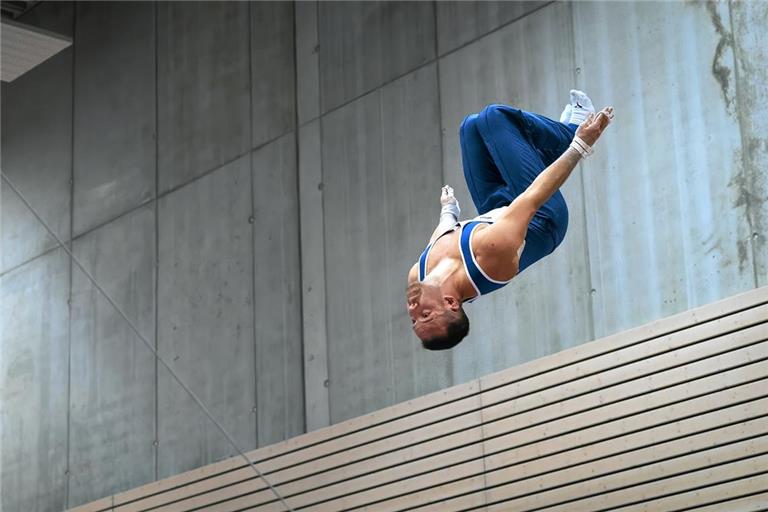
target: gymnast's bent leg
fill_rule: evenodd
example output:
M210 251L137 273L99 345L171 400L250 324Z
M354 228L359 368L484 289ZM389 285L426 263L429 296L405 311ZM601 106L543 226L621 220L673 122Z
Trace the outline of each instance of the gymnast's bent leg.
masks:
M460 138L465 178L473 201L480 214L509 204L531 184L539 174L565 151L574 136L577 126L557 122L542 116L503 105L490 105L479 113L467 116L460 127ZM526 245L520 260L520 271L552 252L563 240L568 226L568 209L562 194L558 191L538 210L528 227Z

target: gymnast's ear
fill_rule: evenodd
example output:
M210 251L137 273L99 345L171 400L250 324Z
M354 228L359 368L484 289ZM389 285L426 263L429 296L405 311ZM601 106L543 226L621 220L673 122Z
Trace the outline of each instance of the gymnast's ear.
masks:
M456 313L461 307L461 302L454 297L447 295L443 296L443 300L445 308L450 310Z

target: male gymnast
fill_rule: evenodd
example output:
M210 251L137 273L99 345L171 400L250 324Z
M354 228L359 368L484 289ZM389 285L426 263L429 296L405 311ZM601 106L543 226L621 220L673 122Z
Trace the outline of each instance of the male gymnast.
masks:
M508 106L495 104L465 118L460 127L460 139L464 175L473 201L480 215L474 219L458 222L460 210L451 188L447 185L442 188L440 220L419 260L410 270L406 292L407 306L414 330L427 350L442 350L452 348L466 336L469 330L469 322L462 305L501 288L527 267L553 252L564 238L568 223L567 205L559 189L582 158L590 155L593 146L613 117L613 107L606 107L597 114L588 95L573 89L559 122Z

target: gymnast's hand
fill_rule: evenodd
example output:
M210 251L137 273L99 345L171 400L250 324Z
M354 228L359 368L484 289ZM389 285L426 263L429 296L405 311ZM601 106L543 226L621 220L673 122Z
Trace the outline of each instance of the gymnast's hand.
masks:
M441 195L440 202L443 207L450 204L458 204L458 202L454 195L454 189L448 185L444 185L441 190Z
M613 107L608 106L604 108L596 114L592 113L586 119L579 127L576 132L576 136L580 138L592 147L605 129L610 123L614 116Z
M457 221L460 216L461 211L459 205L458 200L455 198L453 188L448 185L444 185L441 190L441 195L440 202L442 207L438 229L449 227Z

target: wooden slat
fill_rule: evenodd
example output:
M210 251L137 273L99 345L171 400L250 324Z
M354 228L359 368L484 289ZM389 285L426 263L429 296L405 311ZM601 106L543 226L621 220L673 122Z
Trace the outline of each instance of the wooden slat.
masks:
M609 439L583 437L577 440L560 439L555 437L544 442L503 451L486 459L487 480L490 486L529 476L557 470L561 468L611 456L620 452L637 449L665 439L677 438L700 431L707 430L706 436L715 436L727 433L738 433L741 426L718 428L725 424L736 421L746 421L761 414L768 414L768 397L725 409L718 410L696 417L674 422ZM526 485L538 487L543 483L539 479ZM754 420L762 423L768 426L768 420ZM584 438L584 444L576 444L572 441L580 441ZM678 440L682 446L690 440ZM763 387L768 381L762 381ZM486 447L492 446L489 442Z
M485 503L482 491L485 487L484 476L473 477L473 478L438 486L427 490L368 506L359 510L374 512L391 512L416 509L413 505L435 502L437 505L426 505L418 510L432 510L446 512L453 512L467 508L467 502L472 507L484 507ZM441 501L444 496L472 493L450 503ZM339 509L329 509L322 512L338 511ZM450 479L450 474L443 475L446 480Z
M506 385L517 380L584 360L591 359L640 342L655 342L657 338L703 323L732 315L736 312L768 303L768 286L745 292L717 302L648 323L642 326L613 334L554 354L485 376L481 378L482 387L486 390Z
M695 508L696 512L709 511L724 511L733 512L740 511L749 512L768 509L768 467L766 472L756 476L741 479L677 494L617 509L616 512L647 512L663 510L670 511ZM740 498L745 495L754 494L757 490L764 490L765 494Z
M604 475L596 479L542 492L535 495L504 501L509 498L508 490L513 484L488 490L486 497L489 503L503 502L489 507L489 510L523 509L549 506L548 512L571 512L577 507L590 510L598 510L626 505L647 497L685 490L694 487L764 471L768 462L768 455L760 455L741 462L734 462L739 458L768 453L768 436L763 438L739 442L666 461L652 463L636 469L627 470L611 475ZM692 470L722 463L722 465L710 469ZM580 476L589 475L590 468L584 468ZM612 491L625 486L633 486L626 489ZM658 453L657 457L663 457L664 453ZM682 472L683 476L673 476ZM649 482L654 479L660 480L655 482ZM585 496L598 494L589 498ZM579 502L573 501L582 497ZM604 470L612 468L605 466Z
M609 404L622 402L630 398L665 388L670 388L681 383L721 372L727 369L750 364L753 361L768 358L768 342L762 342L737 351L730 352L712 357L671 370L649 375L636 380L591 392L587 391L575 400L566 400L573 393L567 393L567 387L552 389L542 393L542 398L527 396L507 403L504 407L494 405L490 420L507 417L514 417L517 428L535 424L547 418L562 418ZM490 437L509 432L509 427L502 421L493 421L489 423L484 408L483 415L486 436ZM743 343L751 343L765 334L761 333L753 338L743 334ZM714 351L718 350L717 344L713 344L709 347ZM760 374L752 373L752 378L758 378ZM723 345L733 340L722 340ZM741 341L735 335L736 342ZM525 412L514 414L521 410Z
M389 490L392 495L403 492L410 492L435 484L435 468L447 467L451 470L439 470L443 476L450 471L452 479L465 475L484 472L481 429L473 429L466 440L470 445L458 450L449 448L448 452L394 467L390 469L361 477L359 469L347 472L339 481L339 474L333 476L337 483L312 491L301 494L292 499L296 505L302 507L309 506L308 510L317 510L309 505L334 498L342 494L357 493L342 499L332 501L340 510L367 504L371 500L378 499L382 490ZM317 481L315 476L306 481L298 482L294 489L298 489L317 486L322 483ZM406 456L410 455L412 448L398 451ZM371 466L378 466L378 459L371 461ZM281 492L285 489L286 493L291 495L287 487L281 487Z
M505 402L513 398L527 397L528 406L552 402L559 396L568 396L593 390L609 383L659 371L720 350L720 343L728 342L732 348L739 346L739 342L749 343L757 338L743 333L756 333L757 337L768 337L768 324L764 323L746 329L742 326L768 321L768 304L730 317L687 329L654 341L602 356L552 372L483 392L484 419L489 420L505 414ZM727 333L740 328L735 338ZM717 340L699 341L719 335ZM486 383L481 379L484 390Z
M607 436L615 429L629 428L634 424L638 425L651 424L681 415L680 410L684 411L692 407L700 407L699 412L707 410L710 400L716 400L715 404L719 403L718 395L722 394L727 397L747 393L756 393L755 397L760 396L764 389L759 386L749 386L746 391L733 387L754 379L756 375L768 375L768 361L756 362L720 373L667 388L661 393L648 393L624 401L607 404L594 409L564 417L557 410L548 416L538 415L532 419L526 417L540 412L542 410L508 418L493 425L494 438L486 432L485 437L490 445L485 450L489 457L488 464L496 463L490 457L495 451L493 445L512 446L554 436L562 437L571 432L577 433L585 427L605 422L605 425L594 427ZM748 355L743 355L742 362L748 363ZM569 403L563 403L562 407L569 407ZM617 420L630 414L630 418Z
M99 500L70 509L69 508L69 512L112 512L112 497L108 497Z
M618 506L630 502L635 502L650 496L684 491L690 489L707 485L715 485L720 482L744 477L766 471L768 467L768 456L762 451L761 455L753 456L753 448L748 445L744 445L741 450L733 450L727 457L725 447L721 454L714 454L706 462L714 464L729 457L750 457L744 459L691 472L639 486L617 491L609 492L582 502L578 506L591 510L613 509ZM574 508L573 504L553 507L549 512L572 512ZM680 461L677 467L670 467L671 470L686 470L687 461ZM656 474L652 471L646 471L646 478L652 478ZM767 446L764 439L760 444L761 450ZM703 455L697 458L703 459Z
M486 476L487 486L504 486L504 495L508 497L525 494L543 488L551 488L577 481L587 475L591 477L606 472L622 470L637 465L651 464L666 457L674 457L698 450L713 449L733 439L742 439L768 432L768 418L764 417L671 441L666 441L646 446L654 441L653 433L662 434L658 431L648 431L645 435L618 439L597 446L558 455L562 460L541 459L498 471L489 472ZM499 497L494 491L489 490L489 502L492 496ZM531 479L526 478L528 474L541 475ZM548 470L554 472L541 474ZM512 484L506 483L517 480ZM603 456L596 460L596 456Z
M682 510L701 512L765 512L768 508L768 492L759 494L721 503L694 508L682 507L677 510L684 511ZM646 511L651 512L655 509L649 509ZM755 485L760 484L756 481Z

